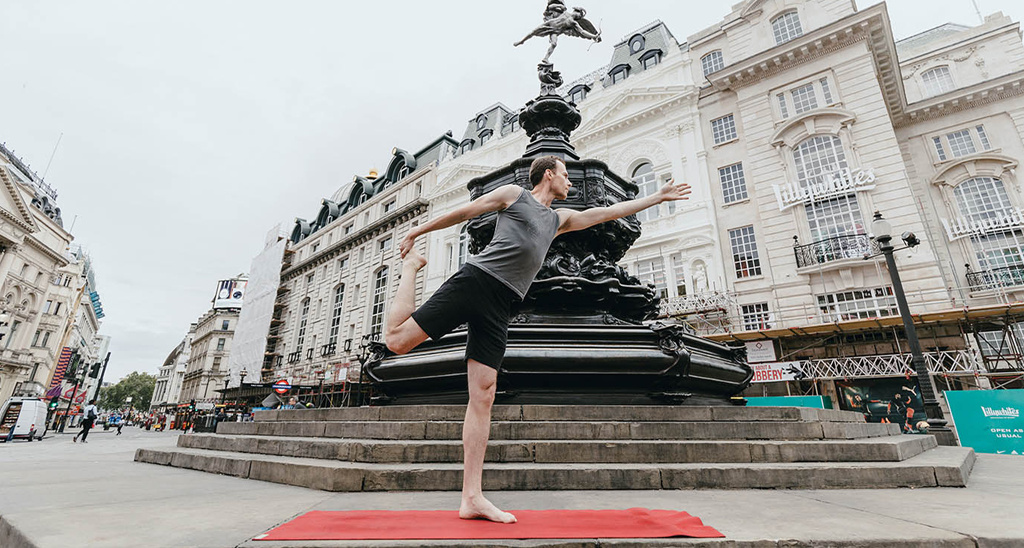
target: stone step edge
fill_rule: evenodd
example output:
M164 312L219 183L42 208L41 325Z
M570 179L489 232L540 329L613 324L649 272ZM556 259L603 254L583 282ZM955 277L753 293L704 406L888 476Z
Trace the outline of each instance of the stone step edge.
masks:
M557 490L678 489L800 489L965 487L975 461L973 449L958 447L938 447L899 463L734 463L629 465L571 464L490 464L485 467L484 490L551 490L551 474L572 475L572 485L558 484ZM462 465L449 463L424 465L350 463L291 457L280 457L187 449L156 450L140 448L136 452L134 461L339 492L374 491L457 491L461 484ZM854 479L862 471L868 475L887 472L901 477L890 483L838 483ZM773 473L796 474L814 484L805 487L793 481L769 481ZM521 483L512 489L497 484L511 476ZM536 487L522 487L524 481L538 483ZM836 483L825 481L831 477Z
M542 458L538 460L538 445L572 446L609 445L619 448L632 446L699 447L718 448L729 445L741 450L746 447L762 450L760 456L748 453L748 459L733 458L721 462L742 463L853 462L901 462L937 446L934 436L900 435L852 440L834 439L782 441L776 440L492 440L488 445L499 449L491 450L486 462L497 463L564 463L565 461ZM292 437L222 434L192 434L179 436L177 446L181 448L213 451L276 456L290 456L283 451L296 451L292 444L307 444L324 447L348 445L351 449L348 459L338 455L318 457L312 456L303 458L326 459L357 463L428 463L461 462L461 451L442 461L425 457L406 460L372 458L374 455L358 455L359 450L369 452L379 447L383 452L391 448L411 447L421 451L428 451L435 447L451 450L461 449L463 443L458 440L392 440ZM803 447L818 451L840 450L845 447L854 448L867 447L874 453L858 459L844 459L837 455L825 455L838 458L791 459L779 458L765 460L763 452L767 450L769 457L773 456L771 450L785 447ZM259 446L250 451L236 445L231 448L212 447L204 441L217 439L267 441L279 442L282 446L273 452ZM499 450L507 450L522 448L529 456L503 454L493 455ZM658 459L645 460L641 459L627 462L659 463L672 462ZM599 463L603 460L573 460L574 463ZM600 450L596 449L598 456L593 458L600 459ZM714 461L701 460L696 462L710 463ZM892 456L879 453L895 452Z

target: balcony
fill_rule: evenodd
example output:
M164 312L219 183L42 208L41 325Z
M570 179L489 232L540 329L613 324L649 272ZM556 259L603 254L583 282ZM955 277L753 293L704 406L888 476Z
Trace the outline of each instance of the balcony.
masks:
M861 259L881 252L878 245L868 234L858 234L854 235L837 236L825 239L809 244L801 245L793 245L798 268L812 267L836 261L850 259Z
M969 286L972 291L983 291L1024 285L1024 264L1020 265L1012 265L995 269L983 271L973 272L968 268L966 275L967 281Z
M737 306L732 294L716 292L709 292L661 299L659 317L685 316L690 314L705 313L726 313Z

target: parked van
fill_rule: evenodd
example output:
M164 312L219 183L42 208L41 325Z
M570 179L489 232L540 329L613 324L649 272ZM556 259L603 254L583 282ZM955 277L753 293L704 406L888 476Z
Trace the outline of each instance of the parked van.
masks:
M0 409L0 443L9 439L42 440L47 430L47 402L38 398L15 397L9 399Z

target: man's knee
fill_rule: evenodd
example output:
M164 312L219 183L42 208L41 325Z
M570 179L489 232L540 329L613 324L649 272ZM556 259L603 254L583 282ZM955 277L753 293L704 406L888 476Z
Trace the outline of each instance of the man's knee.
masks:
M469 388L469 392L471 403L489 406L493 404L496 393L496 382L492 380L480 381L472 384Z

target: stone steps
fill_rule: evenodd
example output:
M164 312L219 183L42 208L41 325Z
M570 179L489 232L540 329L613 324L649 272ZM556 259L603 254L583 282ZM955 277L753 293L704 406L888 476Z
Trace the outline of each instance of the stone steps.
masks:
M728 463L497 463L486 465L483 486L485 490L633 490L656 489L806 489L964 487L974 462L974 450L957 447L935 447L900 462ZM138 449L135 461L164 465L330 491L456 491L461 488L462 468L460 463L377 464L181 448L171 450Z
M935 438L931 436L901 435L857 440L783 441L748 440L738 441L708 440L613 440L491 441L486 456L486 462L581 463L673 463L841 462L902 461L935 447ZM193 434L178 437L178 447L192 449L325 459L371 463L459 463L463 457L461 441L345 439L247 436L212 434Z
M754 421L746 422L720 421L693 422L557 421L492 421L490 436L492 440L640 440L674 439L699 440L787 440L854 439L897 435L901 433L897 425L861 422ZM218 428L218 434L270 436L361 439L418 440L461 440L463 422L451 420L430 420L408 421L392 420L388 421L262 421L243 423L221 423Z

